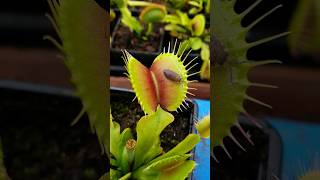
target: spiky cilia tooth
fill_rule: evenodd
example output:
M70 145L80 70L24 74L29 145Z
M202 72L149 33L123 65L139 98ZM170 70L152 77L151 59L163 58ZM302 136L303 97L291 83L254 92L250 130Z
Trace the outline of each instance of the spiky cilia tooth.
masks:
M187 53L182 61L182 63L184 63L189 55L192 51L192 49L190 49ZM181 54L181 56L182 56L182 55Z
M261 0L256 0L253 4L240 14L240 17L243 18L244 17L249 13L263 1Z
M176 47L177 41L177 40L176 38L174 45L172 53L175 54Z
M245 46L245 49L248 49L262 44L272 41L276 39L278 39L282 37L286 36L291 33L289 32L285 32L278 34L265 38L258 40L254 42L248 43L246 48Z
M235 125L239 130L242 134L248 141L251 145L254 145L253 141L251 139L248 135L243 129L239 123L240 122L236 122Z
M256 126L260 128L262 128L262 126L255 117L254 118L251 114L244 110L244 111L241 112Z
M249 100L250 101L265 107L272 109L272 106L265 103L250 96L246 95L245 94L245 99Z
M221 146L224 151L229 158L230 159L232 159L232 157L228 150L227 149L223 142L222 142L220 146Z
M279 5L275 7L274 8L267 12L263 15L257 19L248 26L245 28L248 30L252 29L252 28L264 19L275 11L282 7L282 5Z
M186 65L186 67L188 67L187 71L189 71L197 65L198 65L198 63L194 63L193 65L189 67Z
M258 83L251 83L251 82L245 85L256 87L271 88L279 88L277 86L273 85Z
M230 131L229 137L231 138L231 141L232 139L234 143L240 148L244 151L246 152L246 150L234 136Z

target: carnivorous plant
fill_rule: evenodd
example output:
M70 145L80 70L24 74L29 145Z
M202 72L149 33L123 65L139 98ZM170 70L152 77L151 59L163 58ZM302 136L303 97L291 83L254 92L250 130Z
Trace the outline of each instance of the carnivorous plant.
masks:
M167 10L165 5L159 4L151 2L144 1L124 0L112 0L110 5L115 5L119 10L121 14L121 22L125 25L131 30L135 32L139 37L144 36L142 35L148 36L153 30L153 24L156 23L161 22L167 13ZM133 16L129 8L130 7L142 7L142 11L140 12L139 19ZM144 34L142 32L146 29L146 33ZM147 26L147 28L143 28L145 27L143 26Z
M136 127L137 139L134 138L130 128L126 128L120 134L120 125L116 122L110 121L111 128L110 132L111 144L110 148L111 154L111 161L110 179L161 179L165 180L169 179L182 180L186 178L196 165L194 161L188 160L192 155L187 153L192 150L196 144L200 141L200 137L195 134L190 134L181 142L175 147L167 152L163 152L160 142L160 134L166 126L173 122L174 118L169 112L167 112L158 106L155 112L149 115L146 115L139 120Z
M213 90L213 98L214 106L212 114L213 120L213 129L211 129L211 147L221 146L229 157L232 158L223 142L224 137L229 136L240 148L244 149L234 136L231 134L230 128L235 125L249 141L253 144L249 137L238 122L238 116L241 114L247 115L245 116L259 127L259 123L247 112L243 106L243 101L248 100L271 109L271 106L252 97L245 93L249 86L263 87L270 88L275 88L275 86L251 82L248 79L248 72L254 67L266 64L275 63L281 63L277 60L256 61L248 60L247 55L248 49L287 35L289 33L287 32L282 33L253 42L246 42L246 36L249 30L274 11L281 7L281 5L277 6L246 27L241 26L241 20L259 4L263 0L258 0L248 8L238 15L234 10L236 0L224 0L222 1L213 1L213 17L215 17L212 26L213 26L212 39L214 53L213 78L212 86ZM218 161L218 160L212 152L213 157Z

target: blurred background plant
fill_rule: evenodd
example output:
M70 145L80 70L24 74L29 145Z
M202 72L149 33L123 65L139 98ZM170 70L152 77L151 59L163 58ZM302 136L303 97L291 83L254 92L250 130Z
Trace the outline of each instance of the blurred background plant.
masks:
M289 39L289 45L292 55L296 57L301 56L308 56L312 58L319 63L320 61L320 1L314 0L304 1L300 0L296 9L293 15L290 26L290 30L292 33Z
M161 22L167 13L166 7L164 5L146 1L121 0L112 0L111 3L111 7L115 7L118 8L121 14L121 22L125 25L130 28L130 30L135 32L137 36L147 38L150 33L153 32L153 24L156 23ZM138 19L132 15L131 10L128 8L137 7L142 8ZM114 18L115 14L114 11L111 8L110 13Z
M118 0L113 0L111 3L111 7L110 12L113 18L116 13L114 11L119 9L120 13L121 22L137 35L139 37L147 40L149 35L153 32L154 24L161 24L164 26L164 30L168 31L172 39L177 38L183 43L177 54L181 54L183 50L189 50L190 48L198 54L202 60L200 71L200 78L206 80L210 80L210 62L209 43L210 41L209 24L208 20L210 15L209 13L210 9L210 1L196 0L190 1L180 0L158 1L154 2L142 1ZM131 12L139 13L139 18L135 17ZM113 7L117 9L112 9Z

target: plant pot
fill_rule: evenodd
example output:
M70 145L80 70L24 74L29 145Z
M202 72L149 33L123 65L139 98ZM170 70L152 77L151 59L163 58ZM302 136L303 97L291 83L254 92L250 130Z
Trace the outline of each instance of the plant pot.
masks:
M158 40L157 40L159 43L154 52L145 50L144 51L140 50L133 50L126 47L122 49L116 48L114 47L113 43L111 43L110 56L110 74L113 76L123 76L124 71L125 73L125 67L124 69L125 64L123 58L123 54L122 50L126 50L134 57L142 63L148 67L150 67L154 59L160 54L163 49L165 39L168 39L168 43L170 39L166 36L169 36L162 30L164 29L159 29L159 33L160 35ZM112 42L117 41L115 38L117 31L121 26L122 30L123 25L121 25L121 18L119 18L112 33Z
M282 145L279 134L265 122L261 122L263 128L260 128L251 123L248 119L240 118L240 123L244 130L249 133L254 145L252 146L235 126L231 130L234 136L246 150L246 152L242 150L229 138L224 138L224 143L226 148L232 157L230 160L221 147L214 148L215 156L219 159L219 164L213 159L211 159L211 173L215 179L228 180L267 180L274 179L274 177L280 177L281 167L281 161Z
M101 150L96 135L92 133L89 124L88 118L85 116L76 124L72 127L70 124L80 111L82 106L80 100L72 95L74 93L69 90L44 86L39 86L28 84L9 81L0 81L0 137L2 141L4 156L4 162L9 176L13 179L22 179L26 180L41 179L97 179L106 172L108 162L107 157L101 155ZM136 123L143 114L137 101L131 102L134 97L134 92L123 89L111 88L111 103L114 120L119 122L123 128L128 127L134 128ZM179 113L173 113L175 117L175 121L165 129L161 136L161 142L165 150L170 149L183 139L188 134L195 131L194 126L194 119L197 115L197 106L192 101L188 101L190 108ZM131 121L124 121L129 118ZM118 121L120 117L123 121Z
M81 109L81 103L79 99L72 96L72 92L66 90L49 87L12 82L6 82L0 81L0 137L2 141L4 156L4 163L7 169L9 176L13 179L33 180L36 179L68 179L72 180L81 179L97 179L106 172L107 166L107 158L101 154L101 149L96 136L91 131L87 117L81 118L79 122L73 126L70 125L71 121L75 118Z

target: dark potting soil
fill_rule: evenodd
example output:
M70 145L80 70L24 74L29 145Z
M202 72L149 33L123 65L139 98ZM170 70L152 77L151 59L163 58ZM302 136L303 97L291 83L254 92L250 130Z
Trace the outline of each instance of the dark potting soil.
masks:
M121 95L122 94L115 94L111 93L111 103L110 101L112 112L113 120L120 124L122 130L126 128L130 128L134 131L138 121L144 114L137 100L132 102L134 96L129 95L129 93ZM192 114L191 110L184 110L184 112L179 114L173 113L175 120L168 126L164 130L161 134L160 141L161 139L161 145L166 152L171 149L184 139L189 133L190 129L190 114Z
M159 49L160 44L161 46L161 37L163 33L163 29L159 26L155 25L154 30L146 40L137 37L137 35L130 31L130 29L120 23L116 28L114 34L112 41L112 47L118 49L134 50L138 51L157 52Z
M1 98L0 107L0 137L2 141L4 156L4 161L8 174L12 180L65 180L90 180L97 179L106 172L107 164L107 158L103 156L96 135L92 134L87 117L82 118L77 124L72 127L69 125L81 108L81 103L74 99L37 93L26 93L0 89Z
M224 141L225 146L232 157L232 160L228 157L221 147L216 147L214 150L215 155L218 159L219 163L212 159L211 160L211 172L215 179L224 180L250 180L267 179L267 174L266 170L268 167L269 142L268 135L256 126L242 125L243 129L247 132L249 132L254 145L252 146L235 126L232 130L234 137L236 137L239 142L246 149L246 153L242 150L229 138L225 138Z

